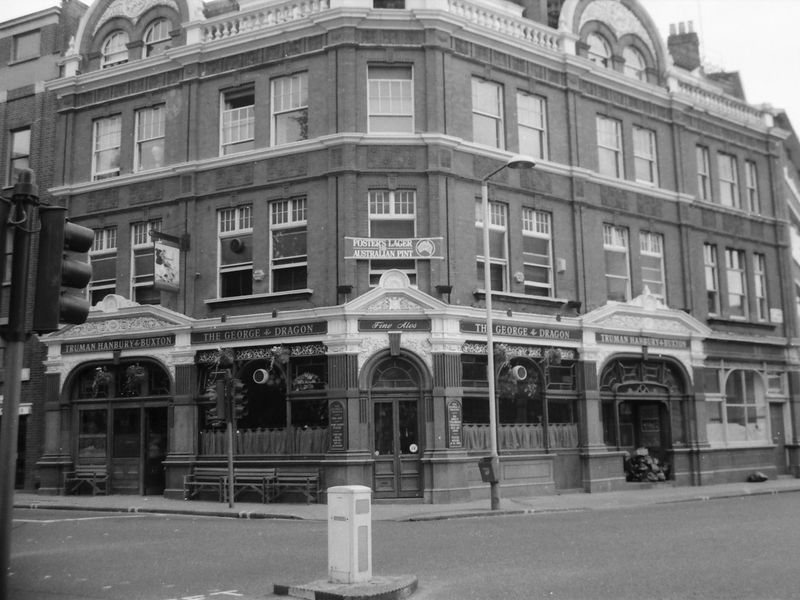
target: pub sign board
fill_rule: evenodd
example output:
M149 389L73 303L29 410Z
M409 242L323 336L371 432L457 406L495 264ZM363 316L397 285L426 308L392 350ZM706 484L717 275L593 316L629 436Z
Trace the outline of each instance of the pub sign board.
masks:
M527 323L493 321L493 335L554 341L582 341L582 330L549 326L538 326ZM485 321L469 320L460 320L460 332L467 333L487 334L487 329Z
M243 341L258 339L297 337L318 335L327 333L327 321L316 321L318 322L291 323L276 325L266 325L243 328L216 329L205 331L191 332L191 341L198 344Z
M420 260L443 259L443 238L439 237L425 238L373 238L345 237L344 258L360 260L384 259L401 260Z
M359 319L358 324L358 328L359 332L394 331L431 331L431 323L429 319Z

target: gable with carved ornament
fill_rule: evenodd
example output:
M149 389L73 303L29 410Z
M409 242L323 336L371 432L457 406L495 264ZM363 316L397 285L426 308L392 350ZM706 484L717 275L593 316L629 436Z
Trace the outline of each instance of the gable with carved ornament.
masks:
M365 308L366 312L374 313L375 312L413 311L421 311L424 307L405 296L397 295L386 295L374 303L369 305Z
M613 315L599 324L605 329L617 329L629 331L642 331L650 333L665 333L678 334L684 336L690 336L695 332L680 322L672 319L661 319L649 317L644 317L632 315Z
M176 324L163 319L151 316L142 316L126 319L112 319L100 321L92 321L76 326L64 331L59 337L66 338L103 335L113 333L115 334L125 332L148 332L161 331L175 328Z

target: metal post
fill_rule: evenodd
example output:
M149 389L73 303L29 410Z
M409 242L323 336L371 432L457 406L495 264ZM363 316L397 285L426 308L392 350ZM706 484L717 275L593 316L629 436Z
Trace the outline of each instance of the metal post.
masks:
M12 512L16 473L19 413L24 345L27 336L26 318L27 287L29 282L30 246L32 225L35 221L35 207L38 200L38 193L32 170L22 170L14 187L13 204L10 221L14 226L14 233L11 290L8 324L2 329L2 336L7 341L6 352L2 426L0 430L0 469L2 485L0 492L0 599L8 598L8 583L10 559L10 541L12 522ZM8 223L2 222L0 226L6 227ZM6 251L1 247L0 252Z

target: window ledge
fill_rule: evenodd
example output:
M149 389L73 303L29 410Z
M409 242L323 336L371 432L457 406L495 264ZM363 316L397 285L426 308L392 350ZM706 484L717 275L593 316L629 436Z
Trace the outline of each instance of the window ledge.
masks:
M762 321L762 322L737 319L726 317L710 316L706 318L709 325L718 324L728 326L738 326L748 328L775 331L778 325L777 323Z
M313 289L305 288L306 289L293 290L285 292L268 293L219 298L206 299L204 303L210 306L218 306L237 303L248 303L259 300L309 296L313 294Z
M559 308L569 299L563 298L558 298L539 296L510 292L504 292L492 291L492 298L518 303L521 301L531 304L557 308ZM473 294L476 299L485 298L485 290L481 288L473 290Z

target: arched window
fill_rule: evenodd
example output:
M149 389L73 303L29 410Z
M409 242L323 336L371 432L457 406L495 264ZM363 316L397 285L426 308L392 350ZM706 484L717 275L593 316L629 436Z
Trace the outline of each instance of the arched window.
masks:
M587 38L587 45L589 46L588 55L589 60L605 68L610 67L611 51L610 45L604 37L595 33L591 33Z
M403 358L395 357L382 362L375 370L373 375L372 388L416 388L420 386L419 374L417 370L410 362Z
M104 41L101 48L101 68L105 68L128 62L128 46L129 38L127 33L121 30L117 30L108 35Z
M170 23L168 19L160 18L149 24L143 36L144 50L144 58L161 54L170 46L171 35L170 37Z
M632 46L628 46L623 49L624 69L624 74L635 79L642 81L646 81L646 63L641 52Z

